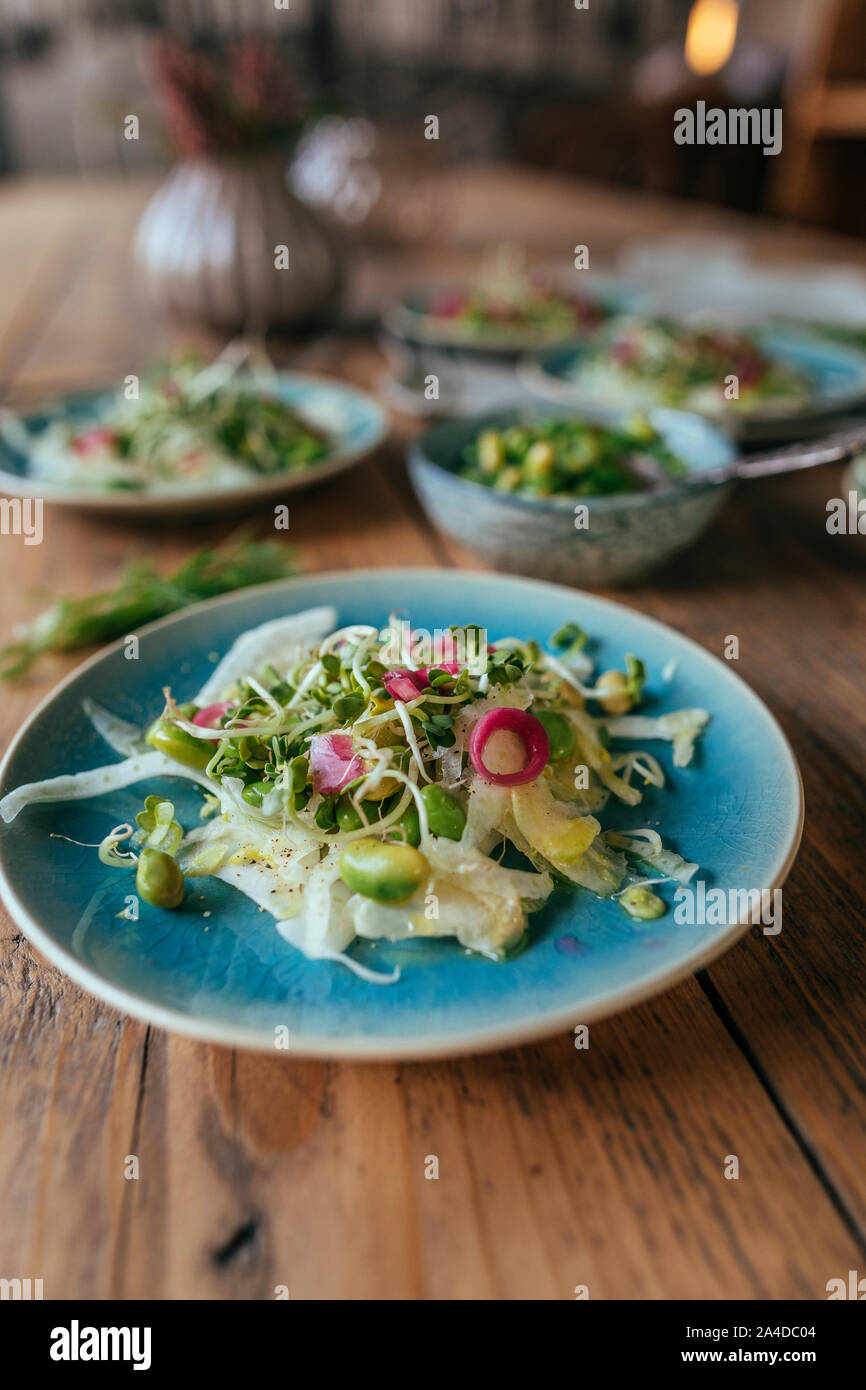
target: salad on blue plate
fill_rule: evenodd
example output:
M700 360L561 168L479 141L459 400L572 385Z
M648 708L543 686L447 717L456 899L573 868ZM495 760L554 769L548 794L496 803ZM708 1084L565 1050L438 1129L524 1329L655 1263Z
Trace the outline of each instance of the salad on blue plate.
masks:
M137 727L88 700L85 707L98 732L123 759L95 769L18 786L0 801L1 818L8 823L30 804L85 799L171 775L193 780L202 790L199 823L182 825L169 798L147 794L135 823L115 826L96 847L107 872L127 872L139 898L163 910L181 905L190 881L210 874L233 886L274 917L278 933L311 960L338 960L365 979L388 984L400 974L375 972L345 953L355 939L456 938L466 949L503 961L526 943L528 919L557 889L584 889L644 921L663 915L665 903L652 887L667 880L686 884L698 870L641 819L642 788L666 785L662 764L635 742L662 739L671 743L675 768L687 765L710 715L701 708L674 710L652 717L640 713L646 672L640 659L627 653L622 669L594 674L585 634L571 622L554 634L549 645L503 636L489 643L484 628L459 626L429 634L393 617L385 630L359 623L338 627L336 609L324 605L249 629L232 645L193 700L180 703L166 687L162 712L146 729ZM605 829L605 806L611 798L635 810L632 828Z
M328 458L334 447L325 422L279 398L267 373L238 372L239 356L224 355L211 364L189 351L151 369L149 373L101 400L94 415L84 419L57 418L32 436L23 421L6 412L1 425L10 443L28 454L31 478L48 484L104 493L187 492L205 488L232 489L263 477L299 472Z

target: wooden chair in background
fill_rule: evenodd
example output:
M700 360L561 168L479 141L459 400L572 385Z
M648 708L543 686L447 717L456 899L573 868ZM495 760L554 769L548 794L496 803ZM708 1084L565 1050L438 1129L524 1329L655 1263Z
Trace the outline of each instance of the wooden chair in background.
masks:
M784 145L772 200L775 211L792 219L859 235L866 235L866 197L863 190L866 167L866 4L861 0L827 0L816 30L815 41L792 77L786 100Z

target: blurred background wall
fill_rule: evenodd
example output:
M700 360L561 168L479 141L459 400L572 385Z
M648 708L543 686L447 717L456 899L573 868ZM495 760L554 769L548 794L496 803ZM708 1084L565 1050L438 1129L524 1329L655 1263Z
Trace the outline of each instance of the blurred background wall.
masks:
M754 210L770 210L844 231L866 232L862 185L866 136L866 3L856 0L595 0L577 14L573 0L0 0L0 173L137 169L164 163L169 155L149 82L149 54L155 35L168 33L211 50L244 35L264 34L284 52L311 114L334 112L370 118L383 138L397 145L410 120L435 112L447 134L440 156L452 160L508 158L589 178ZM671 136L673 109L700 96L722 105L783 105L786 143L780 159L765 158L759 149L703 149L677 159ZM124 140L121 121L130 112L141 118L140 139Z

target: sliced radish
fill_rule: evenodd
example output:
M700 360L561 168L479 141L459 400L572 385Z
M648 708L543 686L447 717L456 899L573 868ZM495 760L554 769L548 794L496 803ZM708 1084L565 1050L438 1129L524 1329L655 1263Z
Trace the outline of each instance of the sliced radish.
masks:
M208 705L198 710L193 717L192 723L202 727L215 728L219 726L219 722L233 706L229 700Z
M220 726L220 721L223 717L233 706L233 702L223 701L205 706L196 711L191 722L200 727L217 730L218 732L211 741L218 742L223 732Z
M84 456L103 451L113 447L116 437L115 432L106 427L94 426L78 434L71 440L70 447L77 454Z
M453 659L427 667L419 668L415 670L401 669L385 672L382 678L382 683L393 698L406 702L414 699L429 686L429 676L431 671L443 670L454 676L459 672L459 663Z
M310 742L310 763L313 787L316 792L327 794L339 791L365 773L366 769L360 757L354 752L352 735L339 733L315 734Z
M393 699L405 702L415 699L424 687L424 683L419 682L415 679L419 673L406 670L396 670L383 673L382 681L383 685Z

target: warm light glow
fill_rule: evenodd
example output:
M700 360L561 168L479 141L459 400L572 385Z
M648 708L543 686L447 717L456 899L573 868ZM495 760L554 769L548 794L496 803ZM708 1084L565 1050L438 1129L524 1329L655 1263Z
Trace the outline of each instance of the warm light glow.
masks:
M736 42L739 14L739 0L695 0L689 16L685 45L685 59L692 71L700 75L710 75L720 70L730 58Z

